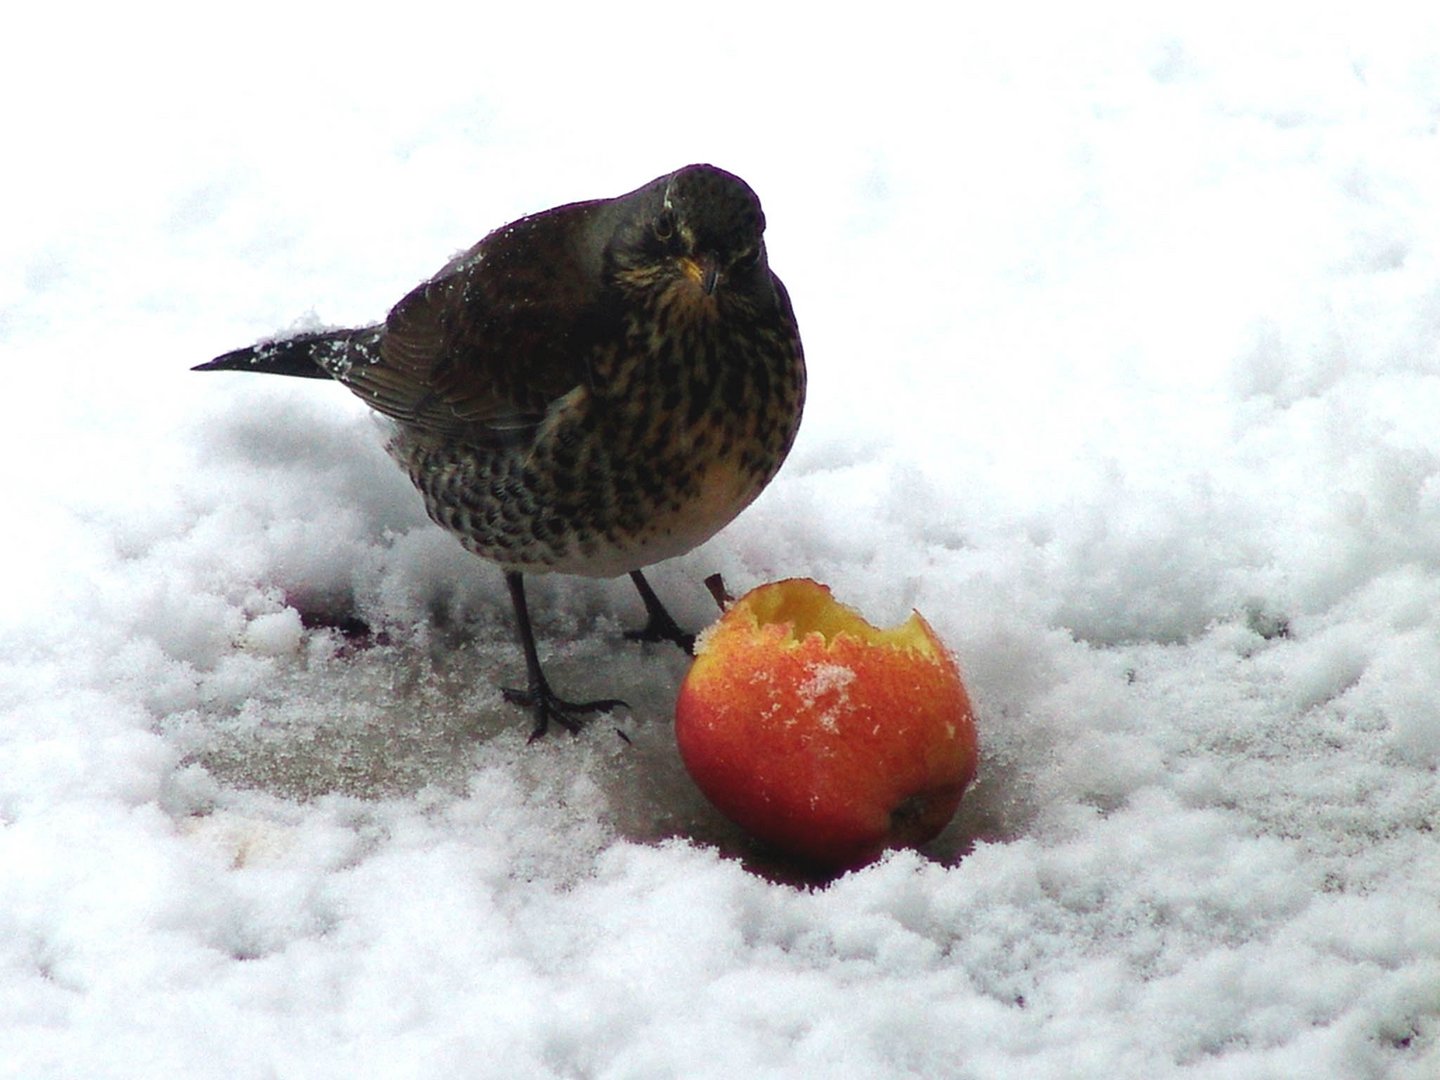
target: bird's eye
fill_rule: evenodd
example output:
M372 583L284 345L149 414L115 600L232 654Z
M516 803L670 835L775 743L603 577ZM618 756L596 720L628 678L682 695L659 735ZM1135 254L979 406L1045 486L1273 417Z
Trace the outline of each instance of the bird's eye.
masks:
M654 224L654 232L657 238L663 240L668 240L674 235L676 222L674 211L667 207L661 211Z

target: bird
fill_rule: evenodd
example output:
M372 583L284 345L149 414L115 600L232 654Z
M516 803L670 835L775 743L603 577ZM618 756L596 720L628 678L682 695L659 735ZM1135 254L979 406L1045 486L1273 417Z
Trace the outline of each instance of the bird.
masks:
M553 690L541 665L525 592L526 575L557 573L600 578L629 575L645 606L647 622L626 637L693 648L694 636L681 629L650 586L642 569L700 546L744 510L775 476L795 441L805 402L807 366L788 291L769 267L760 199L743 179L710 164L690 164L620 196L569 203L523 217L495 229L404 296L379 324L293 333L225 353L192 370L255 372L335 380L388 420L388 451L418 489L430 519L504 573L526 669L527 686L502 690L506 701L531 710L533 742L554 724L577 733L590 715L624 706L620 698L570 701Z

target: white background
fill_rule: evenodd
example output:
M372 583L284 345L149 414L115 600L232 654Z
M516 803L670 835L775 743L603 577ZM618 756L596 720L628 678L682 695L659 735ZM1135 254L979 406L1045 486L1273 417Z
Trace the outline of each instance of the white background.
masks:
M390 8L71 6L7 16L0 207L0 348L7 396L0 473L0 1074L19 1077L626 1077L1427 1078L1440 1072L1440 452L1440 29L1433 18L1269 5L1190 5L1185 13L910 6L791 16L773 6L423 5ZM325 383L188 373L191 364L302 322L367 323L457 251L522 212L627 190L689 161L712 161L747 178L765 201L771 262L791 290L811 364L811 401L793 458L760 501L714 541L651 576L676 613L695 626L714 616L700 579L719 569L736 591L777 577L813 576L881 624L919 608L957 652L979 710L983 771L953 827L935 844L819 887L788 879L705 806L679 768L668 723L684 658L619 639L641 614L627 583L535 580L531 596L552 677L563 691L627 697L634 709L580 736L525 746L528 723L495 689L523 677L500 575L429 524L363 405ZM300 610L361 617L376 633L361 642L301 625Z

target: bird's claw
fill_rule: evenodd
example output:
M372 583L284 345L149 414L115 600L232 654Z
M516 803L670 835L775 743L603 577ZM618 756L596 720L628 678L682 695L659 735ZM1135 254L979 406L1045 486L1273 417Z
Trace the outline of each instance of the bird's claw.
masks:
M662 620L651 618L643 628L625 631L624 636L627 640L648 643L671 642L688 654L693 656L696 635L682 630L673 620L666 619Z
M647 611L647 624L638 630L626 631L624 635L628 640L647 642L672 642L689 655L694 655L696 635L682 630L659 599L641 571L635 570L630 575Z
M552 721L574 734L578 733L587 721L583 714L612 711L616 708L628 708L627 703L620 699L601 699L585 702L571 702L560 698L551 691L548 686L542 685L524 690L513 688L502 688L502 694L506 702L531 709L536 718L536 725L529 738L532 743L546 734Z

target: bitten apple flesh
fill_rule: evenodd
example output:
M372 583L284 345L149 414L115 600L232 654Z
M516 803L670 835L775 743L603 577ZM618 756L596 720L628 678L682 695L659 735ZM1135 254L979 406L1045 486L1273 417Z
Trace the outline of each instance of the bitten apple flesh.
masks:
M760 586L729 606L720 620L702 634L676 706L676 734L683 762L699 788L723 813L753 835L796 857L828 867L853 867L874 859L887 847L920 845L937 836L952 818L977 768L978 748L972 707L954 659L918 612L894 629L876 629L855 611L835 601L828 588L806 579L791 579Z

